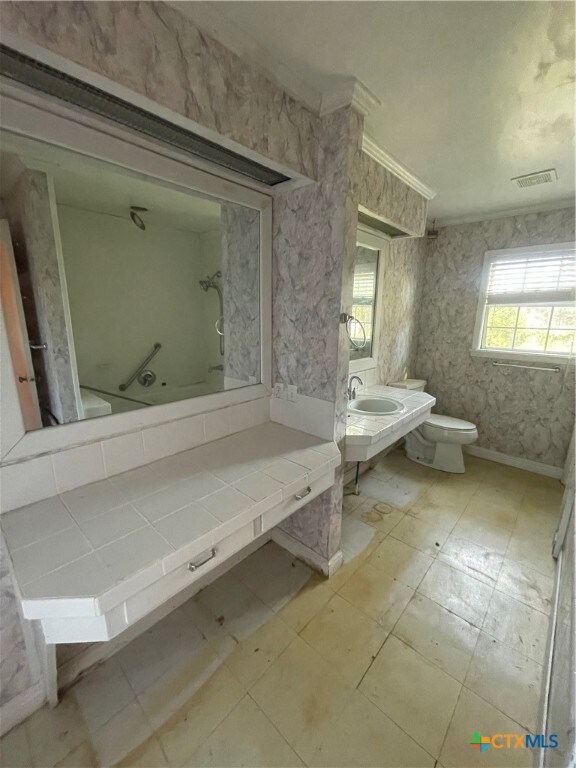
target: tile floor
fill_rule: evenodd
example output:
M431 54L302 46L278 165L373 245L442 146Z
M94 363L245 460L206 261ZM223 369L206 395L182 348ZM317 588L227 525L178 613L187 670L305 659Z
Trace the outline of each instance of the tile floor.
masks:
M55 711L45 708L1 739L2 766L152 766L438 766L442 768L531 765L533 755L521 750L488 750L482 756L468 744L474 732L519 732L536 729L554 566L550 553L562 492L560 482L468 457L466 475L448 476L409 462L399 451L387 456L361 480L362 495L344 497L343 542L346 563L329 581L269 543L70 688Z

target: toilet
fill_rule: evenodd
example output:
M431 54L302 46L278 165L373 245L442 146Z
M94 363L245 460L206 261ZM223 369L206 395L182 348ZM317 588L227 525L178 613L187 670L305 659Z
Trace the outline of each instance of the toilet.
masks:
M406 456L414 461L432 468L451 473L464 473L465 469L464 464L462 446L474 443L478 438L477 428L473 423L452 417L432 413L421 425L406 435ZM416 391L425 391L426 380L407 379L406 380L392 383L388 386Z

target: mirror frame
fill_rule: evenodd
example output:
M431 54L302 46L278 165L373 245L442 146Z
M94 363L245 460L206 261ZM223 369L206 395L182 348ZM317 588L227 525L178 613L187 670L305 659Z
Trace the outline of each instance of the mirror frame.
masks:
M93 116L0 78L2 129L26 138L38 140L107 162L118 167L141 172L154 179L174 185L185 191L195 191L260 211L260 337L261 383L166 404L25 432L10 354L2 354L2 388L3 430L0 464L7 464L124 434L148 427L269 396L271 392L272 325L272 191L258 184L233 180L225 170L215 167L213 174L198 168L188 156L113 123ZM2 326L5 321L0 311ZM223 175L214 175L221 170Z
M356 245L373 249L378 251L378 263L375 304L374 326L373 333L371 355L367 357L349 361L349 375L359 372L375 368L377 365L377 354L379 345L380 325L376 322L378 314L380 290L383 278L383 269L382 256L384 249L388 246L390 241L384 234L376 232L358 223L357 232Z

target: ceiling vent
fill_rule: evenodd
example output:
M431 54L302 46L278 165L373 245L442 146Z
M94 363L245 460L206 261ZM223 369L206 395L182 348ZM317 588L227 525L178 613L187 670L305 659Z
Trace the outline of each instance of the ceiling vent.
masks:
M559 178L555 169L548 169L516 177L511 179L511 181L516 183L519 188L526 188L535 186L556 181Z
M177 148L193 156L231 170L269 186L273 186L289 180L285 175L258 163L156 115L23 54L4 45L0 45L0 74L50 96L57 98Z

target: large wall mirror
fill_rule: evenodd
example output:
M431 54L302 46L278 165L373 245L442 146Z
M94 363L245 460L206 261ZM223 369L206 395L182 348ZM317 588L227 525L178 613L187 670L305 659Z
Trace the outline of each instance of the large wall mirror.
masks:
M9 132L1 133L2 298L20 400L28 430L130 411L260 383L261 379L260 210L191 190L81 154Z

